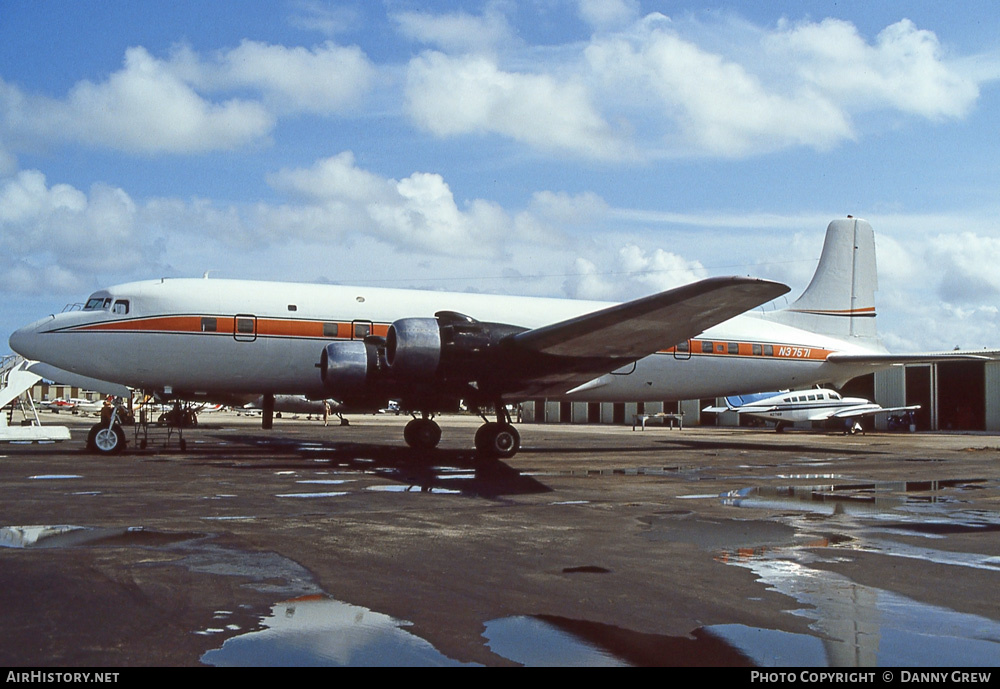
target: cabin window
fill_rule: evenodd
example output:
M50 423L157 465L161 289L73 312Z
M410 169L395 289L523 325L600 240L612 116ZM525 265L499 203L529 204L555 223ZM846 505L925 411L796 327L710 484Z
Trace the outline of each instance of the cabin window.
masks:
M236 332L242 334L254 334L254 321L250 318L236 318Z
M722 354L725 350L725 344L723 343L717 343L716 346L716 351Z
M370 334L371 328L370 324L366 323L354 323L354 339L362 339L366 337Z
M793 398L783 398L783 402L787 403L791 403L793 400Z
M689 345L689 341L685 341L675 346L676 351L681 352L688 352L690 348Z
M773 345L764 345L763 347L765 357L766 356L773 356L774 354Z
M728 343L728 354L739 354L739 344L734 342L730 342L732 343Z
M212 317L203 317L201 320L201 332L217 332L217 319Z
M323 337L334 338L338 337L338 327L337 323L323 322Z
M118 300L114 302L113 310L112 308L113 313L121 315L125 315L129 313L129 300Z
M817 395L809 395L808 397L808 401L814 401L817 399L816 396Z
M297 305L291 304L290 303L287 307L288 312L293 312L297 311Z
M712 353L713 349L713 343L709 341L702 341L702 353Z
M753 344L752 347L752 354L756 356L760 356L762 353L762 346L759 344Z

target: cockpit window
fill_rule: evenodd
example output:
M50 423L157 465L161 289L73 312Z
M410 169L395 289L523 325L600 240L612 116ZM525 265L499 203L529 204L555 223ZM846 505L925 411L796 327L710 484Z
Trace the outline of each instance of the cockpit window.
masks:
M101 297L90 297L84 306L84 310L100 310L105 308L110 305L112 299Z
M124 315L129 313L129 300L116 300L113 305L112 312L120 315Z

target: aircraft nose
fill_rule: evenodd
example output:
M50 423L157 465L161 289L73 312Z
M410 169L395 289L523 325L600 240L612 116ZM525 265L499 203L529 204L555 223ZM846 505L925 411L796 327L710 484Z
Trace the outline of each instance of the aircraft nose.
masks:
M9 347L15 352L28 359L37 360L42 360L40 348L41 330L45 323L52 319L43 319L21 328L14 332L9 338Z

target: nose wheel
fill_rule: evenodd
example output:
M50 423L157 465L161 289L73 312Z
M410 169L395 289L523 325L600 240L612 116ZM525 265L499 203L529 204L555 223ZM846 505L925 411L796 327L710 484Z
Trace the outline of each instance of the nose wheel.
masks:
M99 454L108 455L118 454L124 451L126 444L126 439L125 434L121 426L116 424L108 426L102 423L92 427L88 435L87 446L91 451Z

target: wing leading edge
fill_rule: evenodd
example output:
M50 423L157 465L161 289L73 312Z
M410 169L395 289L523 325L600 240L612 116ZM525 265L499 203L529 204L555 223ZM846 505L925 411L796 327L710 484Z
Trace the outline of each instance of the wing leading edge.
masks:
M709 328L787 293L790 288L782 283L746 277L719 277L711 278L546 326L509 336L504 343L507 351L515 356L523 373L519 378L518 390L506 393L511 396L553 394L563 393L602 374L607 373L658 351L689 339Z

